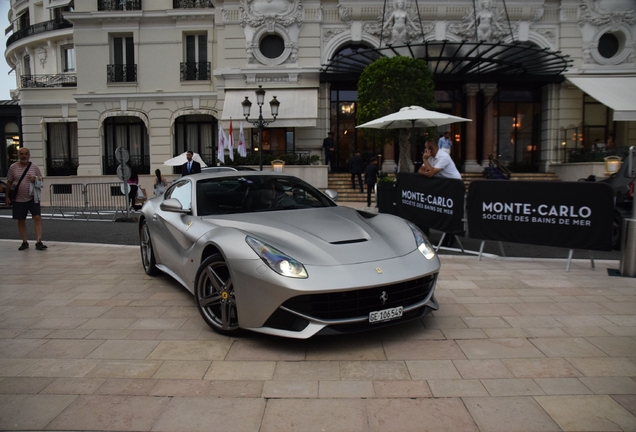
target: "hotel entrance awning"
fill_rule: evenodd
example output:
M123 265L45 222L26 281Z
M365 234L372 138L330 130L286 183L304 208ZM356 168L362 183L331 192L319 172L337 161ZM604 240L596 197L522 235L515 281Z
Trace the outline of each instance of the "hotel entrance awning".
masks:
M318 115L318 89L296 89L264 88L266 92L263 108L263 117L266 121L271 119L269 101L275 96L280 103L279 114L276 120L270 127L316 127ZM247 88L240 90L226 90L222 116L220 120L239 122L244 119L241 102L247 97L253 103L249 120L256 120L259 114L256 102L255 88ZM248 128L253 126L249 123L245 122L243 127Z
M504 81L519 82L519 80L541 82L562 82L564 78L561 74L571 65L571 61L567 55L534 45L522 43L499 43L479 42L428 41L398 46L387 46L376 48L361 47L335 56L327 65L323 65L321 80L329 82L357 78L366 66L383 57L408 56L426 61L436 81L453 80L464 82L500 82Z
M581 77L568 76L567 79L582 91L613 110L613 121L636 121L636 76L628 77L589 76Z

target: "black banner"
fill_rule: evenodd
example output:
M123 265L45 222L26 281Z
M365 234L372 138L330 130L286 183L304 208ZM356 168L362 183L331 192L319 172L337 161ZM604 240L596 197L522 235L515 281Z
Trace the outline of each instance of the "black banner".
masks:
M613 191L609 185L603 183L585 182L544 182L520 181L477 180L470 183L467 201L468 229L470 238L562 247L573 249L602 250L611 251L612 225L614 206Z
M458 179L430 178L418 174L400 173L397 175L396 192L396 200L398 211L398 215L420 227L426 227L452 234L460 234L464 232L464 226L462 220L464 213L464 201L465 187L463 181Z

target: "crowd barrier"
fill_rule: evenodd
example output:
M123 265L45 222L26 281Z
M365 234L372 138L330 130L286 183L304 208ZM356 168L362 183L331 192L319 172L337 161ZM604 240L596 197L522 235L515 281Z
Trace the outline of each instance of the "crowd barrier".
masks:
M119 212L125 217L128 203L128 198L122 191L120 182L106 183L70 184L54 184L50 185L50 201L52 210L51 218L58 212L65 218L68 213L73 213L72 220L80 213L86 220L93 214L97 214L100 218L104 215L112 215L112 220L114 220Z
M567 271L574 249L588 250L594 267L592 250L611 251L613 212L613 191L607 184L587 182L541 182L489 180L476 180L471 183L466 195L462 180L446 179L429 179L417 174L399 173L393 188L382 192L390 196L378 200L379 204L386 198L394 205L386 207L395 209L395 213L421 227L432 228L444 232L440 245L446 235L461 236L465 231L469 238L482 240L479 254L480 260L485 240L498 241L503 252L502 241L518 243L562 247L570 249Z

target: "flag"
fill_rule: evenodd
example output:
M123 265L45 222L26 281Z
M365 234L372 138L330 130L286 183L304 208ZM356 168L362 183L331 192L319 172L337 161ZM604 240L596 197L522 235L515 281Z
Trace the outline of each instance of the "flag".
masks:
M230 119L229 133L229 137L227 143L227 147L229 150L229 156L232 161L234 161L234 146L233 131L232 122Z
M245 157L247 156L245 140L242 122L240 124L240 131L239 136L238 145L237 149L240 156Z
M224 150L226 145L227 139L225 135L224 131L220 123L219 124L219 128L218 143L217 147L218 147L217 155L218 161L224 164L225 163L224 154Z

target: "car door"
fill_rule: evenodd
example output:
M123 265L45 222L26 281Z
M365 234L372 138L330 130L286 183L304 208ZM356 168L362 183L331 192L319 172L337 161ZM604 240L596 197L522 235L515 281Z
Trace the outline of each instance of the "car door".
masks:
M153 241L155 245L156 253L160 263L166 266L177 275L184 280L188 280L183 273L184 264L189 257L193 242L187 235L188 230L192 224L193 217L191 213L189 214L176 212L166 211L159 209L153 217L152 224L153 231L157 234L153 236ZM187 209L192 210L193 192L193 182L189 179L182 179L173 186L166 192L165 199L176 198L181 204L183 210Z

